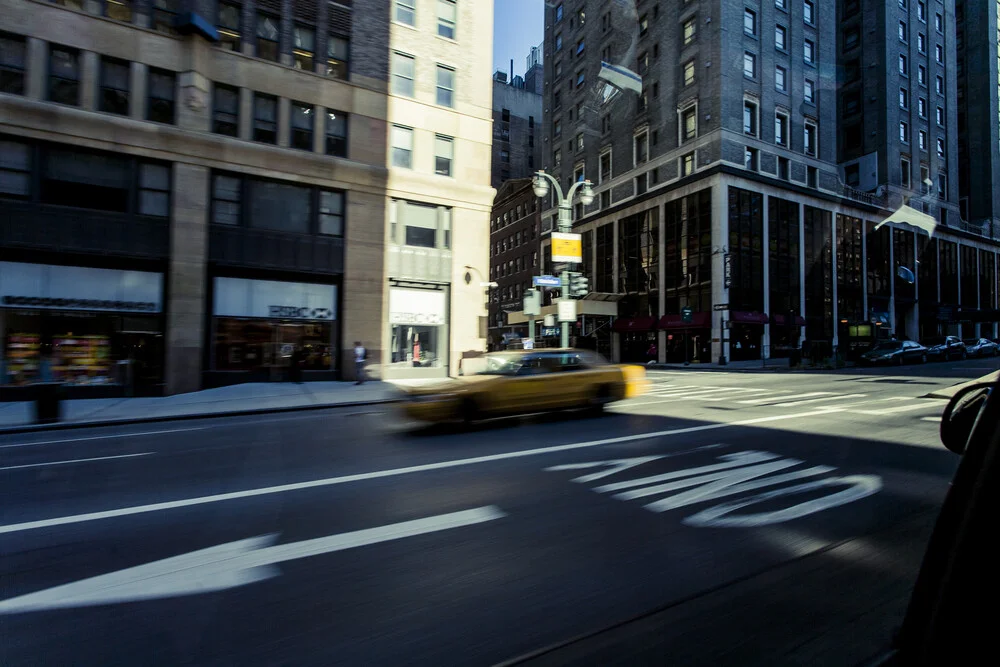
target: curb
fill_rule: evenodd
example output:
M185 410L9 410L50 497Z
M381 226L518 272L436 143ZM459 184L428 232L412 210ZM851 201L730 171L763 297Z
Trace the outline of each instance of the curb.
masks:
M390 398L365 401L358 401L335 403L235 410L212 413L168 415L161 416L100 420L60 422L52 424L30 424L8 427L0 427L0 435L67 430L82 428L91 428L176 421L187 421L199 419L210 419L278 413L283 413L389 404L400 402L399 398Z

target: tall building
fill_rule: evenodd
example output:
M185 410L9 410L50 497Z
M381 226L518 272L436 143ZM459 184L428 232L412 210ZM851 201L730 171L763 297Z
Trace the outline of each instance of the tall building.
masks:
M540 145L537 139L541 136L542 96L526 87L524 77L512 76L509 82L505 73L497 71L493 80L493 125L492 184L496 189L507 180L526 177L538 169Z
M485 312L479 283L488 273L490 117L491 12L464 2L357 0L189 0L53 3L34 0L0 0L0 290L0 316L5 384L35 378L40 355L53 353L57 377L92 395L121 392L118 360L132 360L137 391L175 393L235 382L282 379L296 348L304 355L305 379L352 378L355 339L369 349L369 368L375 376L446 375L466 352L485 349Z
M533 192L531 177L506 180L499 188L493 207L490 228L490 281L497 284L490 290L489 315L489 341L491 349L500 349L512 340L526 337L528 332L526 324L513 325L507 321L507 315L521 310L525 291L532 286L532 277L538 274L539 260L540 206Z
M937 75L954 100L954 46L942 37L930 35L919 17L934 21L921 0L906 5L913 37L898 54L887 27L878 39L854 33L854 25L876 25L873 12L897 26L896 13L863 5L868 14L838 14L838 3L800 0L678 2L670 6L648 0L617 2L596 12L580 0L548 4L545 15L545 133L542 164L566 189L581 177L593 181L597 195L591 206L574 203L575 230L582 234L584 265L595 294L580 303L576 342L596 347L618 360L645 360L649 342L657 342L661 360L733 360L785 355L807 340L813 350L852 352L887 334L917 338L942 332L993 331L995 325L973 323L968 311L996 305L996 243L958 228L954 169L958 133L950 116L937 128L930 103ZM907 55L907 68L916 78L906 141L912 142L911 167L915 175L926 158L928 180L944 174L941 196L903 187L897 116L885 102L901 88L896 73L876 74L889 55ZM864 143L855 155L842 148L843 118L863 114ZM552 272L547 236L556 215L553 192L543 210L542 272ZM857 50L863 73L844 72L844 50ZM616 300L617 312L610 323L589 310ZM866 94L856 102L840 84L857 79ZM931 238L921 229L936 219L948 224ZM936 155L938 137L945 140L942 157Z
M532 47L526 59L525 88L531 92L540 95L544 93L544 72L542 52L542 45L536 47Z
M1000 0L955 0L955 18L958 80L959 184L959 201L963 218L976 228L992 229L994 234L1000 233L1000 122Z

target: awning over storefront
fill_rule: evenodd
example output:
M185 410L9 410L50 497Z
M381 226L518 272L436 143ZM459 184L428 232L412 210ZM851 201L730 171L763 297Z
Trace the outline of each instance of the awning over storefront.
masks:
M730 311L729 321L732 323L764 325L768 323L769 319L766 314L757 312L739 311Z
M788 319L787 315L781 314L773 314L770 318L770 324L777 326L788 326ZM804 318L796 315L797 316L793 316L793 326L805 326L806 322Z
M686 329L711 328L711 313L707 312L696 312L692 313L691 322L685 322L681 314L671 314L665 315L659 319L659 328L662 330L677 329Z
M636 318L620 318L615 321L613 325L613 330L619 332L642 332L654 330L656 327L656 319L652 317L638 317Z

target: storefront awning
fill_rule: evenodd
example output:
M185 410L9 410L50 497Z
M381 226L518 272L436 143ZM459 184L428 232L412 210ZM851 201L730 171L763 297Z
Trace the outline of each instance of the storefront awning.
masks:
M731 311L730 314L729 321L733 323L750 324L764 325L768 323L769 319L766 314L757 312L739 311Z
M620 318L616 320L613 325L613 330L619 332L641 332L654 330L656 326L656 320L652 317L638 317L636 318Z
M707 328L711 328L711 313L707 312L696 312L692 314L690 322L685 322L681 314L668 314L660 318L659 323L660 330L677 329L686 329Z
M788 326L788 319L787 315L781 314L773 314L770 318L771 324L777 326ZM806 322L804 318L796 315L797 316L793 316L793 326L805 326Z

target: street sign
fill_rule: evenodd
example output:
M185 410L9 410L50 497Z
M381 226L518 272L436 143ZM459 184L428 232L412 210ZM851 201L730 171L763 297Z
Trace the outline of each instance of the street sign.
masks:
M533 289L526 290L523 299L523 311L525 315L531 316L540 314L541 306L541 293Z
M540 334L544 337L552 337L560 335L560 329L557 327L543 327Z
M561 322L575 322L577 319L577 302L570 299L563 299L558 302L558 320Z
M724 287L727 289L731 287L732 281L732 272L731 257L729 253L724 254Z
M713 306L713 310L716 311L724 311L729 309L729 304L727 303L725 304L716 304Z
M546 327L556 327L556 318L554 314L548 314L544 316L544 320L543 325Z
M687 323L692 323L692 318L693 312L691 307L686 306L681 309L682 322Z
M522 339L522 349L527 350L534 350L534 342L532 338L526 338L528 337Z
M551 235L551 261L555 263L582 263L582 239L580 234L553 232Z
M561 287L561 282L560 278L556 276L545 275L543 276L533 276L532 281L534 286L553 287Z

